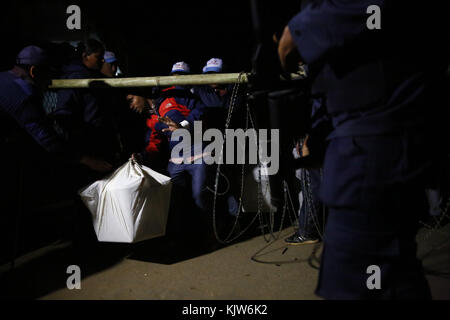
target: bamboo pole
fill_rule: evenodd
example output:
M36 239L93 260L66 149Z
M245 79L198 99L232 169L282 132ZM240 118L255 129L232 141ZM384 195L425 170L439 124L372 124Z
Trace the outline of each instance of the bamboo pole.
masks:
M54 79L49 87L51 89L76 88L103 87L148 87L161 86L184 85L195 85L218 84L230 84L238 82L239 76L240 76L240 83L248 83L249 73L220 73L218 74L206 74L184 75L164 76L146 77L124 78L110 78L88 79Z

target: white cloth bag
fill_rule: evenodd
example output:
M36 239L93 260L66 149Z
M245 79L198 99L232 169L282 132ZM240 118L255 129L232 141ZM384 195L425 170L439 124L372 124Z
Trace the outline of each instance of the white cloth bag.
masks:
M94 227L98 240L104 242L114 242L131 243L165 235L166 226L170 201L171 187L170 178L144 166L138 164L130 159L130 160L106 178L95 182L79 191L79 195L92 214Z

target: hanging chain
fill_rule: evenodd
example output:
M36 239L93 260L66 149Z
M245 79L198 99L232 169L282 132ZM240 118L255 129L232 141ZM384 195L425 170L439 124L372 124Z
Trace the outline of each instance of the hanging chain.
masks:
M267 235L264 231L265 225L262 210L262 186L261 163L258 156L258 162L257 205L257 212L248 225L236 235L231 238L238 223L242 208L244 188L245 168L245 163L242 164L241 169L241 179L239 203L238 208L238 212L233 225L230 231L223 241L220 237L217 230L216 219L216 213L217 195L224 195L218 193L219 177L221 174L225 177L221 172L220 169L223 159L223 152L226 135L224 135L224 142L221 147L220 152L219 161L217 165L214 188L213 215L213 228L216 239L220 243L227 244L238 238L248 230L258 217L259 219L261 232L266 242L270 242L271 238L275 240L279 239L287 211L291 211L288 204L288 197L292 208L292 213L296 217L295 212L287 182L283 179L284 193L283 211L278 232L278 234L274 236L274 210L270 207L269 228L270 235ZM241 72L233 88L225 124L225 130L229 128L232 116L235 108L242 76ZM252 128L256 128L249 105L247 100L246 105L246 130L249 128L249 119L252 127Z
M270 241L270 237L266 239L266 234L264 231L266 224L263 220L262 205L262 178L261 171L262 167L258 157L258 174L257 195L257 210L256 217L258 217L259 218L261 234L262 234L265 241L268 242ZM247 101L246 107L247 109L247 114L249 117L251 124L252 128L256 128L250 109L250 108ZM270 212L272 213L272 208L270 208ZM259 149L258 147L258 151L259 153ZM270 225L270 220L269 223Z
M244 174L245 176L244 164L242 165L241 176L241 192L240 196L238 209L238 213L235 219L235 222L230 232L224 241L222 240L218 234L217 230L216 219L216 210L217 194L220 171L220 167L223 160L223 148L224 144L221 145L219 161L217 165L215 181L214 190L213 213L213 228L215 236L218 242L225 244L229 243L233 241L247 231L256 219L256 215L246 228L243 230L236 236L231 239L229 239L233 233L237 225L241 210L242 206L242 199L244 184ZM228 129L230 124L232 115L235 107L240 85L241 84L243 72L241 72L238 77L238 79L233 88L229 106L228 111L227 117L225 125L225 130ZM224 136L224 141L225 143L226 136Z
M442 225L443 222L445 218L450 218L448 214L448 210L450 206L450 195L446 202L446 204L439 218L436 222L434 226L430 226L422 221L419 222L426 228L429 229L425 234L422 239L423 241L427 240L434 231L438 231L438 230Z
M286 213L286 209L288 208L287 203L287 198L290 198L290 194L287 182L283 179L284 192L284 196L283 211L277 236L273 235L274 223L275 219L274 218L275 211L270 208L269 228L270 234L273 240L278 240L283 226ZM257 215L259 216L260 224L260 228L265 241L269 242L271 238L267 239L263 229L265 225L262 218L263 217L262 212L262 189L261 168L261 164L258 160L258 208ZM253 120L249 107L247 102L247 114L249 115L252 127L256 128L255 124ZM293 212L295 215L295 211L291 200Z

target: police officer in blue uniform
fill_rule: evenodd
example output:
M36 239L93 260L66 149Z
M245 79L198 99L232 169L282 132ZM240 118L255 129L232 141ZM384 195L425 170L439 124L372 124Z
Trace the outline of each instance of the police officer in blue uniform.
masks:
M340 1L313 1L290 20L279 43L278 51L282 66L288 70L301 61L317 68L326 80L326 104L333 123L333 131L330 135L324 163L324 174L320 192L321 199L330 209L324 237L324 248L317 291L318 295L327 299L427 299L431 297L421 263L416 257L416 235L419 217L426 211L422 202L424 185L434 152L432 126L439 127L437 121L443 105L441 96L443 79L448 61L448 27L441 26L446 20L437 4L430 6L386 0ZM373 5L379 6L381 17L381 29L370 29L368 8ZM432 36L439 33L439 39Z
M105 162L92 157L83 156L80 152L63 141L54 130L52 126L46 118L42 104L42 92L48 84L49 78L49 61L48 56L42 48L35 46L27 46L18 54L14 68L6 72L0 72L0 111L2 122L2 142L11 145L9 142L13 142L13 136L18 136L15 132L23 130L38 144L46 151L55 156L66 161L68 163L81 163L97 171L106 171L112 168ZM25 148L25 144L21 147Z
M114 123L112 105L108 92L103 89L90 88L86 89L68 88L70 89L58 89L56 107L51 116L56 119L64 134L67 140L86 153L105 159L109 162L113 163L117 161L117 153L119 149ZM104 47L100 42L94 39L87 39L86 41L80 42L77 48L77 57L62 68L62 79L100 78L105 77L100 72L104 59Z
M210 128L217 128L224 130L227 115L231 100L233 85L229 85L207 84L209 85L197 86L194 87L194 94L198 96L202 103L197 108L192 111L187 119L190 124L195 120L202 120L202 127L204 131ZM238 186L233 184L231 177L239 171L241 166L223 165L221 168L221 173L218 185L218 190L222 189L222 185L228 185L228 192L217 198L218 204L216 204L216 208L227 210L230 215L234 217L238 215L239 205L237 198L234 194L238 194ZM224 72L224 67L223 60L219 58L211 58L206 63L202 70L204 74L215 74ZM208 172L208 180L207 185L212 189L214 189L217 165L210 165ZM236 98L235 104L238 105L241 103L241 97L239 94ZM222 156L226 159L226 153Z
M42 178L42 171L61 163L67 168L81 164L92 170L103 172L110 170L111 166L106 162L96 158L84 155L77 149L67 143L60 138L47 118L44 111L42 97L42 92L48 84L50 78L48 54L41 48L36 46L27 46L17 55L16 64L10 71L0 72L0 147L2 154L0 161L0 167L2 171L3 191L0 203L1 211L4 215L4 224L7 228L2 229L0 241L1 245L9 244L14 228L14 221L19 215L19 203L23 208L24 196L33 204L34 196L42 196L42 190L30 190L30 183L25 179L33 179L37 171ZM48 188L49 178L39 184L42 189ZM2 249L2 255L7 251ZM58 187L59 191L64 188Z

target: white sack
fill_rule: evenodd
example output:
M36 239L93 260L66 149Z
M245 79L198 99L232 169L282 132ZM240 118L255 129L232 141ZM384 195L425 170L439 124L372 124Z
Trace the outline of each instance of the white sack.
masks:
M98 240L105 242L116 242L131 243L165 235L166 226L170 201L171 187L170 178L142 165L130 160L106 178L95 182L79 192L82 200L92 214L94 227Z

